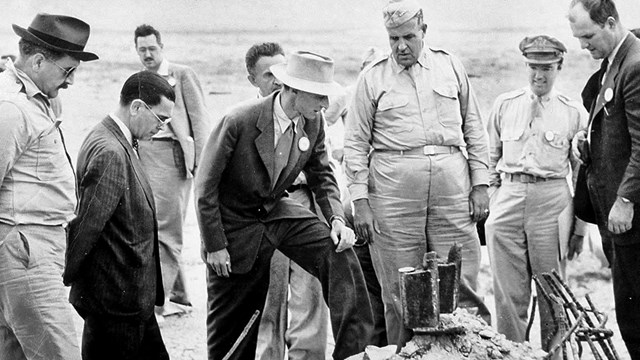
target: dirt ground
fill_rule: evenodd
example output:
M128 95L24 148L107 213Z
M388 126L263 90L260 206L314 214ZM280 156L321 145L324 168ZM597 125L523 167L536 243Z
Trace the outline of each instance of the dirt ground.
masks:
M75 78L76 84L61 92L64 118L63 127L71 156L75 158L86 133L116 106L120 88L125 79L141 68L133 47L133 27L143 22L149 22L163 31L165 54L170 60L192 66L200 76L214 122L233 104L255 96L256 92L247 82L243 55L252 44L265 41L279 41L286 50L305 49L331 56L336 60L336 80L346 86L355 81L361 55L368 46L388 47L378 10L349 13L347 8L334 19L314 18L310 25L300 20L300 27L290 24L282 28L273 25L261 30L258 11L268 11L269 6L261 2L251 1L259 10L247 11L246 18L238 17L239 24L224 20L226 4L212 17L226 24L226 28L219 30L201 14L193 17L200 30L190 30L184 16L177 20L181 27L172 26L171 19L158 20L137 9L125 17L123 1L115 1L109 8L122 7L117 13L102 17L102 11L79 11L87 18L96 20L100 26L92 33L88 48L102 56L100 61L82 64ZM585 51L580 51L576 40L572 39L564 15L550 12L565 8L555 1L545 0L547 7L538 9L523 2L513 2L514 9L505 20L484 10L464 9L472 26L465 26L465 21L456 15L457 3L444 10L426 14L426 21L435 23L427 32L427 44L445 48L458 56L467 67L485 119L497 94L527 85L524 66L516 46L523 37L544 32L558 37L570 49L555 87L578 100L580 91L586 80L599 66ZM162 327L162 333L173 360L206 359L205 338L206 300L205 269L199 254L199 234L192 202L186 220L184 259L194 312L181 317L168 317ZM609 316L608 326L616 332L615 345L624 360L628 357L617 331L613 306L612 286L608 269L603 268L593 253L587 251L568 266L569 285L580 296L589 293L596 305ZM20 14L21 19L8 21L26 25L40 7L39 3L10 1L8 7ZM493 299L490 268L485 252L480 277L481 293L493 309ZM14 52L17 39L8 26L6 16L0 23L0 52ZM49 11L74 13L73 2L68 1ZM300 6L285 1L295 14L304 13ZM496 9L501 8L504 1L490 1ZM340 2L329 1L338 12ZM348 21L349 26L340 26L339 21ZM154 1L159 7L169 2ZM469 6L477 2L463 1ZM208 11L215 11L202 2ZM159 10L150 9L152 14L157 14ZM235 8L235 15L244 13ZM452 18L451 25L443 19ZM197 8L182 13L197 12ZM123 26L116 24L121 18ZM538 341L534 332L534 344Z

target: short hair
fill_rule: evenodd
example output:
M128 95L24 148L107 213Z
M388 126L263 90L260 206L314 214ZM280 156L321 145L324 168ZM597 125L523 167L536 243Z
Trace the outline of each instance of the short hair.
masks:
M265 42L265 43L253 45L247 52L245 58L245 63L247 71L252 74L255 69L255 65L261 57L270 57L278 55L285 56L284 51L282 47L277 43L271 42Z
M175 93L173 89L163 77L155 73L145 70L132 75L125 81L120 94L120 105L125 106L129 104L135 99L139 99L151 106L159 104L162 97L166 97L170 101L175 102Z
M35 43L21 38L18 43L20 55L25 58L40 52L46 59L56 60L60 59L66 55L64 52L54 50ZM74 57L70 53L69 56Z
M616 21L619 21L619 15L614 2L611 0L571 0L571 8L580 3L589 14L591 20L602 27L606 22L609 17L613 17Z
M134 43L137 47L137 38L140 37L146 37L151 35L155 35L156 38L159 45L162 45L161 35L159 31L154 28L153 26L146 24L142 24L135 29L134 34Z

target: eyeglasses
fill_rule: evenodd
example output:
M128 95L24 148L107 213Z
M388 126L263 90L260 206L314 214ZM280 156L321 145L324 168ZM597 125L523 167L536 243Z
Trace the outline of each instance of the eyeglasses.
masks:
M144 105L154 116L157 120L159 124L158 125L158 129L160 129L162 128L172 120L172 118L170 117L164 119L166 120L162 120L143 100L140 100Z
M73 67L66 69L57 64L56 62L47 58L43 58L46 60L55 65L61 70L65 73L65 79L69 78L75 71L77 68L78 67Z

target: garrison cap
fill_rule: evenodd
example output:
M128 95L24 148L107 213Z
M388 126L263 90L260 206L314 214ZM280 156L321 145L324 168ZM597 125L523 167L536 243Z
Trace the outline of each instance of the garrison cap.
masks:
M567 51L565 46L558 40L550 36L544 35L538 35L531 37L526 37L519 43L519 48L525 58L527 63L538 64L550 64L561 61L565 52Z
M383 10L383 15L386 28L395 28L405 23L411 19L422 10L416 0L390 0Z

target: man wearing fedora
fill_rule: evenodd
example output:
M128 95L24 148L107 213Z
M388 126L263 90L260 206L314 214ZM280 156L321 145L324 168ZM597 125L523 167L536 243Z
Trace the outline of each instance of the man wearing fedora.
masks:
M491 212L485 225L494 285L497 330L511 341L525 342L531 293L532 277L555 270L563 274L567 258L572 259L581 249L585 229L582 221L575 229L576 236L571 236L573 217L572 197L567 177L577 162L569 157L571 140L576 133L586 127L587 114L582 105L554 89L554 83L561 69L566 48L558 39L545 35L525 37L520 43L519 48L524 57L529 82L528 86L501 95L496 99L488 120L490 155L489 167L490 175ZM554 345L553 339L556 332L553 315L547 302L540 296L539 306L542 348L547 351Z
M271 67L272 72L284 85L283 90L262 98L242 103L226 114L214 128L205 148L196 179L195 198L208 274L208 359L219 359L226 356L247 325L250 329L233 355L237 358L248 359L254 357L258 326L250 320L255 312L262 311L269 285L270 260L276 248L321 281L324 299L329 307L335 343L334 358L341 359L363 351L372 328L372 314L363 275L352 247L356 237L345 225L336 181L329 164L321 109L328 106L328 96L342 91L340 85L333 81L334 64L332 59L314 53L300 51L290 54L287 64L276 64ZM308 183L329 226L324 223L308 208L288 197L286 192L301 171L305 171Z
M188 202L192 188L193 178L201 153L211 130L211 119L205 104L203 89L197 76L191 67L171 62L164 57L164 50L160 32L151 25L144 24L137 27L134 32L134 41L140 61L146 70L159 74L173 87L176 94L175 108L173 113L172 122L149 140L140 141L139 146L140 159L147 175L153 191L157 210L161 261L166 301L164 306L156 309L159 316L182 313L190 310L191 303L188 295L181 255L183 243L183 227Z
M322 287L318 280L277 249L271 258L270 281L265 306L258 329L258 337L256 349L256 360L284 359L286 350L289 360L302 359L310 360L319 359L325 360L327 343L318 339L328 337L328 309L322 298ZM271 73L271 66L286 61L283 48L277 43L270 42L253 45L247 52L245 58L249 82L258 89L260 98L282 89L282 83ZM304 174L302 171L286 191L289 197L315 212L316 205Z
M373 265L381 283L389 344L403 345L412 335L403 325L398 268L420 266L426 251L435 251L442 257L446 257L451 245L462 245L461 307L476 308L485 319L490 320L487 308L475 292L480 264L480 245L475 223L488 215L488 152L487 139L476 98L463 65L456 57L444 50L425 46L426 27L421 6L414 0L393 0L382 10L392 54L376 60L360 73L346 118L344 152L349 190L354 207L354 225L357 236L371 243Z
M74 73L80 62L99 59L95 54L83 51L90 34L90 26L79 19L61 15L38 14L27 29L13 24L14 32L20 37L18 60L14 63L8 59L5 70L0 75L0 146L3 150L0 154L0 359L28 359L57 360L80 359L80 354L73 319L73 312L68 302L62 279L66 241L66 226L73 217L77 202L74 173L60 128L60 112L55 99L59 91L74 83Z

